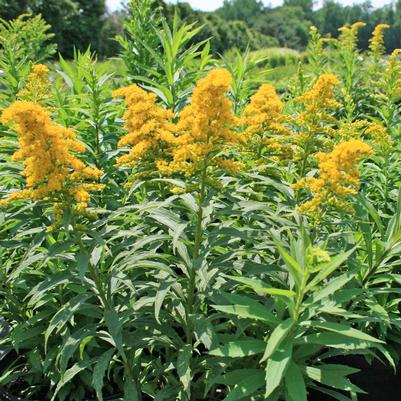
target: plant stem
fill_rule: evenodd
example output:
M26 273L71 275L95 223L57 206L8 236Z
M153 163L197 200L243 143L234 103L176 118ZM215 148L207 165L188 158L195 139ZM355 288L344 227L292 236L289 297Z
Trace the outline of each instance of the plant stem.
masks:
M96 267L89 261L88 264L88 269L91 277L94 282L100 298L103 305L104 309L112 310L113 308L107 297L106 293L104 289L103 284L98 274ZM120 353L125 370L129 380L132 380L135 384L136 388L138 388L138 384L136 379L134 377L133 372L128 359L123 349ZM82 235L81 231L77 229L76 224L73 217L72 225L75 238L80 249L80 252L89 256L86 248L82 240ZM141 401L142 397L141 393L138 389L137 392L138 400Z
M296 302L294 310L294 320L295 322L299 319L300 311L305 294L305 288L307 284L309 277L309 275L306 271L302 279L300 288L298 290Z
M206 193L207 164L206 160L204 160L200 180L200 190L197 204L198 208L196 220L195 233L194 245L192 261L192 265L189 272L188 294L187 303L187 331L186 335L188 344L192 344L192 330L190 320L190 315L194 312L195 290L196 279L195 260L199 257L203 234L202 230L203 210L203 205Z
M105 290L104 290L102 282L95 267L89 260L88 263L88 269L91 277L94 282L100 298L104 307L106 308L110 308L110 304L107 298ZM82 240L82 232L77 229L74 220L72 224L74 235L78 245L81 253L90 256Z

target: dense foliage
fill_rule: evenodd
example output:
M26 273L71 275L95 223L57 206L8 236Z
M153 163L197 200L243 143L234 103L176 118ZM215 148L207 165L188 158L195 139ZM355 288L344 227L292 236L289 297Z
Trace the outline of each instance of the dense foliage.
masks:
M92 51L75 51L73 60L50 61L54 55L53 34L42 17L21 17L0 26L0 112L0 398L6 394L33 400L142 400L307 401L313 390L339 401L357 400L363 390L352 383L352 374L359 370L346 362L345 356L352 354L396 368L401 356L400 284L401 280L401 195L400 120L401 72L400 49L386 56L384 33L392 28L382 23L374 29L367 52L358 51L357 41L365 23L359 22L342 27L338 39L327 38L315 27L310 28L306 55L281 97L265 78L264 59L245 51L221 58L212 57L213 42L202 38L199 27L173 16L170 25L149 0L144 0L144 8L136 9L125 24L126 35L119 38L123 68L110 61L98 62ZM149 22L149 31L139 29L142 22Z
M359 37L359 48L367 50L369 45L368 41L373 28L381 22L391 25L385 36L386 45L389 52L401 46L401 5L400 1L374 9L369 2L348 6L344 6L334 0L325 0L319 9L313 8L313 2L309 0L286 0L282 6L276 7L265 6L260 0L225 0L223 6L214 12L204 12L193 10L187 2L173 4L160 0L127 0L125 8L112 12L107 9L105 0L25 0L21 1L9 0L0 0L0 17L8 21L24 13L40 14L50 24L55 35L54 42L64 57L72 59L74 48L84 51L90 46L101 57L114 56L119 53L119 45L114 39L115 35L122 35L125 27L127 36L131 35L129 26L133 24L129 21L132 9L137 11L139 16L150 3L154 12L159 11L171 26L175 13L179 14L181 20L203 26L198 40L214 37L210 47L215 55L221 54L235 47L243 52L248 46L254 50L269 47L285 47L302 50L307 46L309 27L315 25L323 35L338 38L338 28L361 20L367 24L361 31ZM142 19L143 31L149 33L150 20Z

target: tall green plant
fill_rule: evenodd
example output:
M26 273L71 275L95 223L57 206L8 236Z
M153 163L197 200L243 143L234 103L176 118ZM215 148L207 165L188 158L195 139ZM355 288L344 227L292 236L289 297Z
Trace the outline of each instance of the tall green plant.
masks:
M362 391L350 382L347 376L357 371L352 368L329 361L332 357L354 351L363 352L376 349L382 350L382 341L352 327L355 317L344 308L348 301L344 294L359 292L351 286L357 272L351 269L334 274L355 253L355 248L332 256L323 248L314 246L305 230L301 229L300 237L294 240L290 236L289 251L282 238L273 233L274 243L285 265L277 267L281 274L267 274L267 281L257 278L234 275L226 278L240 284L237 292L216 294L214 308L222 313L222 317L228 314L233 316L233 320L226 323L235 327L235 322L245 319L251 323L243 325L245 331L210 352L228 367L240 358L246 361L240 368L211 378L211 384L226 384L229 388L225 401L241 400L244 396L258 395L267 400L306 401L309 388L314 388L339 400L343 400L341 391L347 391L355 395ZM257 332L266 334L256 337ZM260 326L265 329L255 331Z
M180 111L187 102L187 99L196 81L211 63L210 46L209 40L205 40L200 42L196 42L196 36L203 27L192 24L187 24L182 22L176 13L171 28L164 20L162 23L162 28L156 31L161 45L160 49L154 49L148 48L152 63L144 68L144 73L140 76L133 77L135 80L156 93L166 105L166 106L175 111ZM151 67L155 64L156 68Z
M242 111L250 96L255 87L257 87L262 83L267 71L267 70L261 67L269 57L251 53L248 47L244 53L239 52L237 48L233 50L233 57L222 56L222 65L229 70L233 78L233 82L231 92L234 107L234 111L236 114Z
M49 32L51 27L42 19L41 14L34 17L27 15L23 15L12 21L0 20L0 68L2 72L0 75L0 83L2 87L0 90L0 100L4 106L14 101L29 71L31 63L34 64L43 62L55 53L57 46L49 42L55 35Z
M155 0L130 0L128 7L129 14L123 25L124 31L123 35L118 35L116 38L122 49L120 56L126 64L130 80L135 82L135 76L144 74L148 68L158 68L151 53L157 52L161 45L159 37L157 33L161 27L164 19L158 6Z

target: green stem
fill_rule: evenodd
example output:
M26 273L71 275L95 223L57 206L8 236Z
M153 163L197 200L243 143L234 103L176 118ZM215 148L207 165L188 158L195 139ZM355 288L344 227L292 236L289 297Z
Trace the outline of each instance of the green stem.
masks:
M106 295L102 282L98 274L97 270L89 260L88 265L89 274L94 282L100 298L104 307L109 308L111 307ZM81 231L77 229L75 221L73 221L72 224L74 234L76 241L79 246L81 253L89 256L86 248L82 240L82 235Z
M112 306L107 297L104 289L103 284L100 278L97 270L95 266L89 261L88 265L89 273L91 277L94 282L100 298L104 308L105 309L113 310ZM126 373L128 378L134 382L136 387L138 388L138 383L134 377L132 369L129 361L126 355L123 350L120 353ZM81 231L76 228L76 224L73 218L72 224L74 235L81 252L81 253L85 254L89 254L82 240L82 235ZM139 401L142 400L141 392L138 389L137 393Z
M305 288L307 284L309 277L309 275L306 271L302 279L300 288L298 290L295 307L294 310L294 322L298 321L302 304L305 294Z
M204 159L200 180L200 190L198 200L198 209L196 221L194 245L192 261L192 265L189 272L188 292L187 303L187 330L186 334L188 343L192 345L192 329L190 321L190 315L194 313L195 290L196 279L195 260L199 257L203 234L202 230L203 210L203 204L205 199L206 191L207 167L207 163Z
M387 208L388 199L389 189L389 155L387 154L386 153L385 160L384 172L385 176L385 181L384 204L384 209L386 212Z

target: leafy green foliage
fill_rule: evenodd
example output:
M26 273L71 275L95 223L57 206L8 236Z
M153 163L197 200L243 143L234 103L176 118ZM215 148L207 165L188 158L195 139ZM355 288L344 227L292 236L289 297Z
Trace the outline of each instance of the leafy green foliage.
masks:
M0 210L0 386L5 392L29 399L81 401L85 399L164 400L169 401L234 400L307 401L311 388L340 401L354 399L364 391L351 382L357 369L342 362L344 355L355 354L370 361L376 358L395 368L401 354L400 286L401 211L398 103L393 97L379 103L376 96L359 96L371 86L378 90L368 54L362 61L358 50L346 53L337 46L320 49L311 41L306 55L286 49L252 52L252 46L237 49L216 60L212 58L213 44L205 28L182 20L177 14L164 18L154 8L157 2L131 2L132 18L126 21L126 36L120 37L124 65L113 60L99 62L91 49L74 51L72 61L61 56L51 67L48 109L54 122L73 129L88 151L79 155L85 163L105 171L98 183L105 184L81 214L65 207L58 216L49 200L17 201ZM118 141L125 133L122 104L112 98L112 90L132 82L157 94L158 106L173 110L172 124L177 121L183 108L190 100L194 85L210 68L223 66L233 75L230 94L235 115L239 118L257 88L283 67L299 68L295 79L286 83L284 115L290 120L305 109L296 102L322 72L336 72L343 81L335 98L343 101L344 93L357 94L352 109L342 108L332 113L334 138L343 124L361 116L368 121L383 125L394 138L392 146L372 154L361 167L361 192L349 196L350 211L330 210L319 223L299 214L296 207L310 194L296 194L291 184L298 180L298 159L286 163L272 156L258 162L245 150L239 154L245 168L237 175L219 168L211 175L205 166L200 175L161 176L156 170L127 182L127 177L143 170L115 167L116 157L127 149L118 149ZM33 63L44 62L54 53L47 26L40 17L4 22L0 30L3 95L0 102L5 109L25 83ZM13 127L1 126L0 192L5 195L25 186L21 163L11 157L18 147L18 135ZM285 1L284 8L311 18L309 2ZM318 177L317 165L311 155L308 177ZM225 15L225 23L247 28L245 22L233 22ZM232 135L245 131L240 120ZM224 147L220 152L230 160L231 155ZM146 31L139 29L142 22L150 23ZM133 45L140 51L130 54ZM233 5L225 2L225 11ZM262 5L254 3L264 13Z

